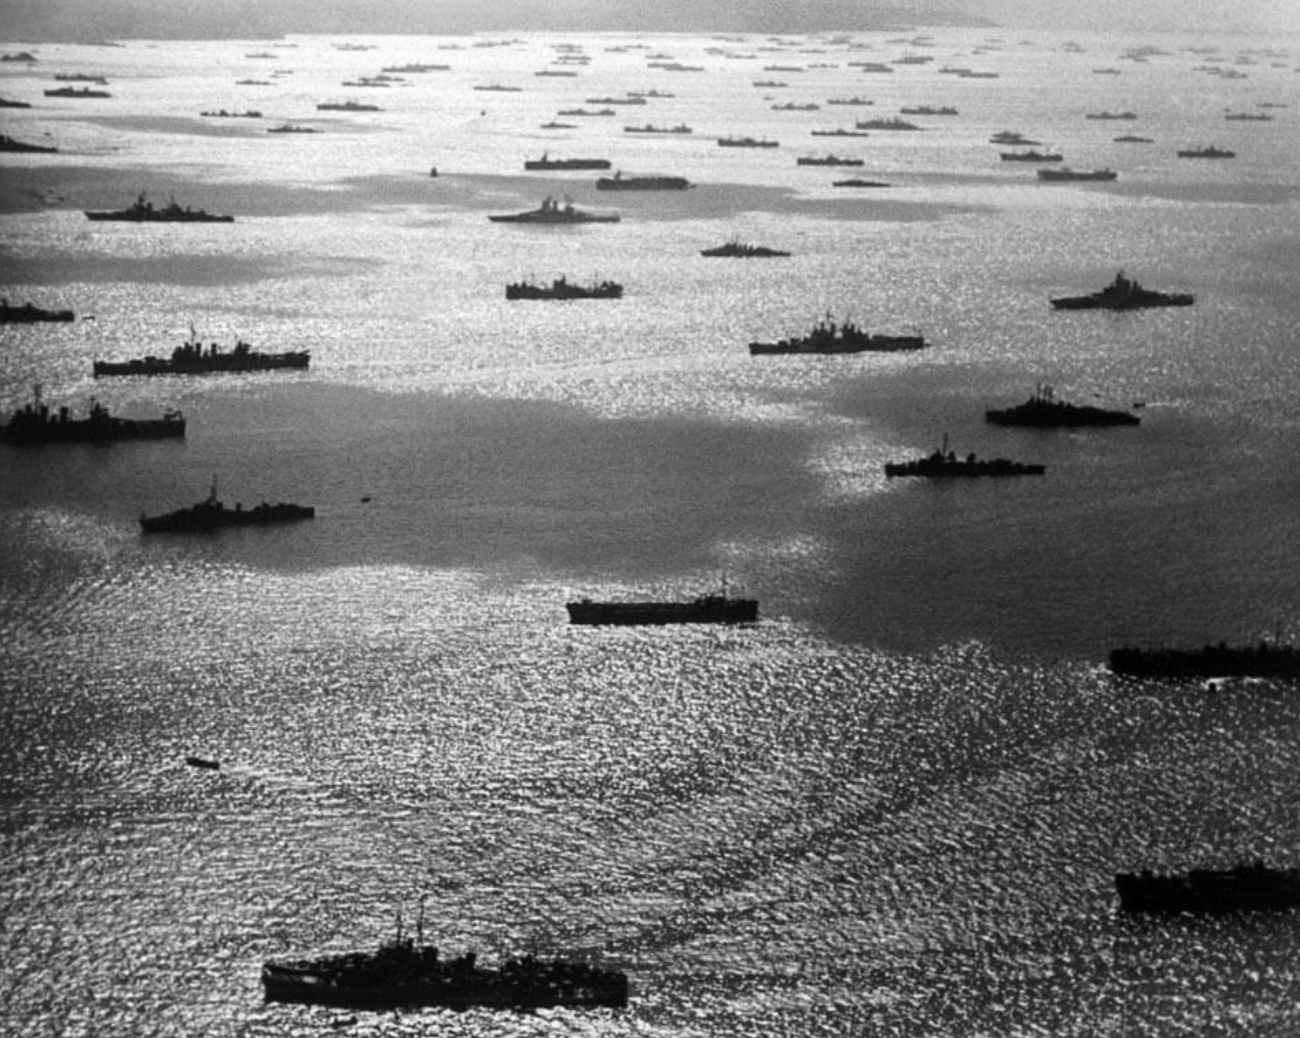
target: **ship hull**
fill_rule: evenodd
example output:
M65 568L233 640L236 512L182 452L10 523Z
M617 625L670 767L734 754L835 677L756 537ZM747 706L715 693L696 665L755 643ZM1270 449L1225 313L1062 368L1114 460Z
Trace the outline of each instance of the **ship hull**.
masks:
M227 527L268 525L314 518L314 507L288 504L262 505L248 510L201 505L154 517L140 517L140 523L143 533L203 533Z
M686 603L658 602L631 603L582 601L566 603L570 623L577 625L654 625L708 623L749 623L757 621L758 605L757 600L709 598Z
M1005 477L1027 475L1044 475L1045 465L1013 462L1005 459L993 459L985 461L958 461L938 460L926 458L907 462L885 464L886 477L957 478L986 477Z
M182 418L146 420L108 418L103 420L90 419L33 423L14 422L0 430L0 440L13 444L26 445L84 443L99 444L124 441L185 438L186 421Z
M309 367L310 355L307 351L281 354L240 355L229 353L182 360L159 358L139 358L121 362L93 361L93 373L95 377L111 376L226 373L253 372L286 369L305 369Z
M864 352L898 352L919 350L924 347L924 338L919 336L875 336L860 340L840 341L829 343L750 343L749 350L752 355L807 354L842 354Z
M75 318L73 311L67 310L48 310L36 307L29 303L21 306L0 305L0 323L72 322Z
M1221 677L1246 677L1300 679L1300 654L1293 646L1266 645L1235 647L1225 645L1209 646L1191 650L1123 648L1112 650L1109 657L1109 667L1113 673L1134 677L1182 680L1197 680Z
M1244 911L1284 911L1300 907L1300 870L1277 870L1256 865L1238 867L1231 870L1194 870L1184 875L1155 875L1149 872L1116 874L1115 879L1121 910L1133 913L1174 914L1182 913L1221 914Z
M1194 304L1194 297L1190 295L1151 295L1122 298L1100 298L1093 296L1052 298L1051 303L1054 309L1071 310L1094 309L1121 310L1152 308L1189 306Z
M986 411L986 421L997 425L1042 428L1065 427L1103 427L1141 424L1139 418L1126 412L1081 406L1051 407L1021 405L1015 408Z

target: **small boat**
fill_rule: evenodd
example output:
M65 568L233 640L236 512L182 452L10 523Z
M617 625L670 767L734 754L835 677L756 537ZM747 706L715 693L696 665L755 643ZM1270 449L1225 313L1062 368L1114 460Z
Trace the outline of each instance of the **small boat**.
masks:
M215 760L191 755L185 758L185 762L188 766L205 770L219 770L221 766L219 762Z

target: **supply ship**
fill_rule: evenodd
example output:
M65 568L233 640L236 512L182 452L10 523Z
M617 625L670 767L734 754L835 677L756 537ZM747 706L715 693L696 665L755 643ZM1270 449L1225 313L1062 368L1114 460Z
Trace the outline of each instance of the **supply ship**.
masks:
M180 533L209 532L223 527L265 525L314 518L314 507L285 503L271 504L263 503L247 510L238 502L234 508L228 508L217 498L217 488L214 480L208 498L189 507L153 517L141 516L139 520L144 533Z
M895 352L922 349L925 343L922 335L884 335L864 332L853 323L847 321L838 326L834 321L819 321L807 335L773 342L753 342L749 344L750 355L793 354L836 354L868 351L879 352Z
M1191 649L1121 647L1109 653L1109 667L1114 673L1136 677L1187 680L1223 677L1248 677L1300 679L1300 653L1295 646L1263 641L1255 645L1230 646L1224 642Z
M1137 281L1127 278L1121 269L1116 276L1113 282L1097 292L1085 296L1052 298L1051 305L1057 309L1110 309L1114 310L1193 305L1194 297L1189 294L1169 294L1143 288Z
M99 444L130 440L181 438L185 435L186 421L180 411L168 411L159 419L126 419L111 415L107 407L92 399L88 417L80 419L72 417L68 407L61 407L54 413L41 400L38 386L32 401L14 413L8 424L0 428L0 440L13 444L28 445L51 443L86 443Z
M1251 864L1239 864L1227 870L1194 869L1184 874L1157 874L1148 869L1137 873L1116 873L1115 880L1121 910L1136 913L1174 914L1178 913L1219 914L1241 911L1283 911L1300 907L1300 869L1278 869L1257 861Z
M162 208L155 208L152 202L147 199L145 192L141 192L136 201L127 209L115 211L85 211L85 215L93 221L234 223L234 215L218 215L178 205L174 199Z
M121 361L94 360L93 365L94 377L115 376L181 374L202 374L220 372L252 372L282 369L307 369L311 354L307 351L291 351L279 353L263 353L254 351L249 343L239 340L231 350L224 350L215 342L206 347L194 337L192 331L190 340L174 349L169 357L148 356Z
M993 409L986 410L986 421L996 425L1040 427L1139 425L1140 419L1128 412L1074 404L1058 399L1050 385L1039 384L1028 401L1010 408L997 410Z
M688 601L599 602L588 599L565 603L570 623L576 625L653 625L707 623L752 623L758 619L758 600L729 597L725 584L720 592L702 595Z

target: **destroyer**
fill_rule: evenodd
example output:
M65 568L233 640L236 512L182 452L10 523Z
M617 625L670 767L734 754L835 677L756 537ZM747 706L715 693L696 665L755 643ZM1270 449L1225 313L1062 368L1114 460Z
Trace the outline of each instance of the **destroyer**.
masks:
M506 299L513 300L617 299L622 297L623 285L609 280L582 285L570 282L562 275L547 286L525 282L511 283L506 285Z
M1127 278L1121 269L1117 274L1113 282L1099 291L1085 296L1052 298L1051 305L1057 309L1105 309L1118 310L1193 305L1194 297L1189 294L1170 294L1142 288L1135 280Z
M1134 677L1188 680L1222 677L1248 677L1300 679L1300 652L1293 646L1262 641L1256 645L1230 646L1223 642L1194 649L1184 649L1121 647L1109 653L1109 668L1115 673Z
M261 970L265 1001L314 1004L348 1008L381 1010L430 1006L461 1010L473 1007L520 1011L560 1006L580 1008L627 1006L629 981L622 971L596 968L585 962L560 959L510 958L496 969L479 965L474 952L443 960L436 948L399 935L395 940L380 945L379 949L280 963L266 962Z
M758 619L758 600L728 597L725 585L720 593L702 595L686 602L598 602L587 599L566 603L570 623L576 625L653 625L703 623L752 623Z
M218 372L246 372L282 369L306 369L310 363L309 351L292 351L280 353L262 353L254 351L249 343L239 340L231 350L222 350L216 342L206 347L192 335L190 340L174 349L170 357L149 356L122 361L93 361L93 373L95 377L108 376L183 374L202 374Z
M193 210L189 206L181 207L173 199L163 208L155 208L152 202L148 200L145 193L141 192L136 201L127 209L116 211L85 211L85 215L92 221L167 222L234 223L233 215L222 215L210 214L203 210Z
M972 453L961 459L948 450L948 441L945 435L942 447L928 456L907 461L886 463L885 470L886 477L914 477L937 478L962 477L995 477L1044 474L1046 466L1039 464L1027 464L1000 458L980 460Z
M1170 914L1182 913L1219 914L1240 911L1282 911L1300 907L1300 869L1278 869L1257 861L1251 864L1239 864L1228 870L1195 869L1183 874L1156 874L1149 870L1133 873L1117 873L1114 878L1121 909L1127 912Z
M144 533L170 532L175 533L209 532L223 527L265 525L314 518L314 507L284 503L272 504L262 503L248 510L239 503L232 509L224 506L217 496L217 487L214 481L207 499L187 508L152 517L142 515L139 521Z
M789 257L791 253L771 248L743 243L737 239L733 239L720 246L702 250L700 255L708 257L749 258L760 258Z
M487 216L489 220L495 222L559 224L594 223L617 223L620 219L619 214L601 214L576 209L571 201L566 201L563 205L548 195L537 209L515 214L495 214Z
M106 406L92 400L88 417L81 419L72 418L66 406L53 413L41 401L38 387L32 401L14 413L8 424L0 429L0 439L12 444L72 443L106 443L129 440L184 438L186 422L180 411L167 411L161 419L129 419L112 416Z
M986 410L986 421L996 425L1040 427L1139 425L1140 419L1126 411L1105 409L1069 403L1057 398L1051 386L1041 383L1027 402L1010 408L999 410Z
M925 347L924 337L919 335L886 335L867 333L848 320L839 326L834 321L822 320L817 323L807 335L778 341L774 343L754 342L749 344L750 355L791 354L836 354L868 351L879 352L892 352L916 350Z

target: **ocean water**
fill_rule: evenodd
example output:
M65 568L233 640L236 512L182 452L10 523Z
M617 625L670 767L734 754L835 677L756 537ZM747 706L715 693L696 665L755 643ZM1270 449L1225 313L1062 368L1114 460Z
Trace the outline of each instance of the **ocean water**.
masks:
M5 155L0 180L0 285L8 299L76 310L74 324L0 328L0 408L7 414L32 394L79 411L93 395L121 414L187 413L184 442L0 450L0 1030L27 1035L895 1035L1293 1035L1300 1031L1300 935L1293 915L1151 921L1117 914L1115 870L1300 862L1300 703L1281 683L1176 687L1109 676L1109 647L1300 636L1299 410L1300 40L934 31L922 37L374 37L33 47L38 63L0 67L4 132L59 145L58 155ZM258 969L264 959L374 945L424 904L426 928L448 952L574 954L629 972L634 998L621 1012L356 1014L262 1003ZM568 598L691 595L725 580L760 600L760 623L742 628L580 629L565 624ZM306 373L94 381L91 359L166 353L193 331L206 341L313 351ZM198 501L215 478L225 500L313 503L313 522L200 537L141 537L136 518ZM825 313L882 331L922 330L929 348L914 354L751 358L747 342L801 333ZM1140 428L1039 432L986 426L983 409L1020 402L1042 381L1073 401L1140 407ZM1044 478L937 485L883 478L884 461L929 452L947 435L955 449L1046 463ZM1096 290L1121 268L1150 287L1196 294L1195 307L1125 314L1052 312L1049 297ZM524 174L541 152L690 177L688 193L596 193L591 174ZM987 139L1019 129L1082 168L1116 168L1116 183L1041 185ZM140 192L237 217L233 225L91 224L81 210L124 207ZM547 193L623 214L620 224L538 229L490 223L486 214L532 208ZM504 283L561 276L622 281L623 300L508 304ZM808 134L922 104L957 106L958 117L915 117L925 131L838 139ZM544 131L559 110L651 88L672 95ZM105 75L109 100L47 100L55 72ZM722 261L697 254L734 236L794 252L788 260ZM342 83L412 61L451 65L380 89ZM832 151L865 159L862 170L797 167L794 157ZM565 43L590 56L574 77L541 77ZM1211 143L1237 151L1231 162L1179 160L1174 150ZM777 150L718 149L717 136L779 138ZM691 136L642 138L621 128L690 123ZM318 113L316 103L353 97L380 113ZM829 185L846 174L893 185L855 193ZM875 75L851 63L931 56ZM657 52L703 70L673 73L647 64ZM266 135L284 121L321 129L317 135ZM262 111L261 119L203 118L217 108ZM218 773L186 768L189 753L221 760ZM1099 110L1135 110L1133 121L1085 120ZM1224 121L1225 111L1272 114L1272 121ZM998 73L960 80L945 65ZM825 105L856 93L873 107Z

